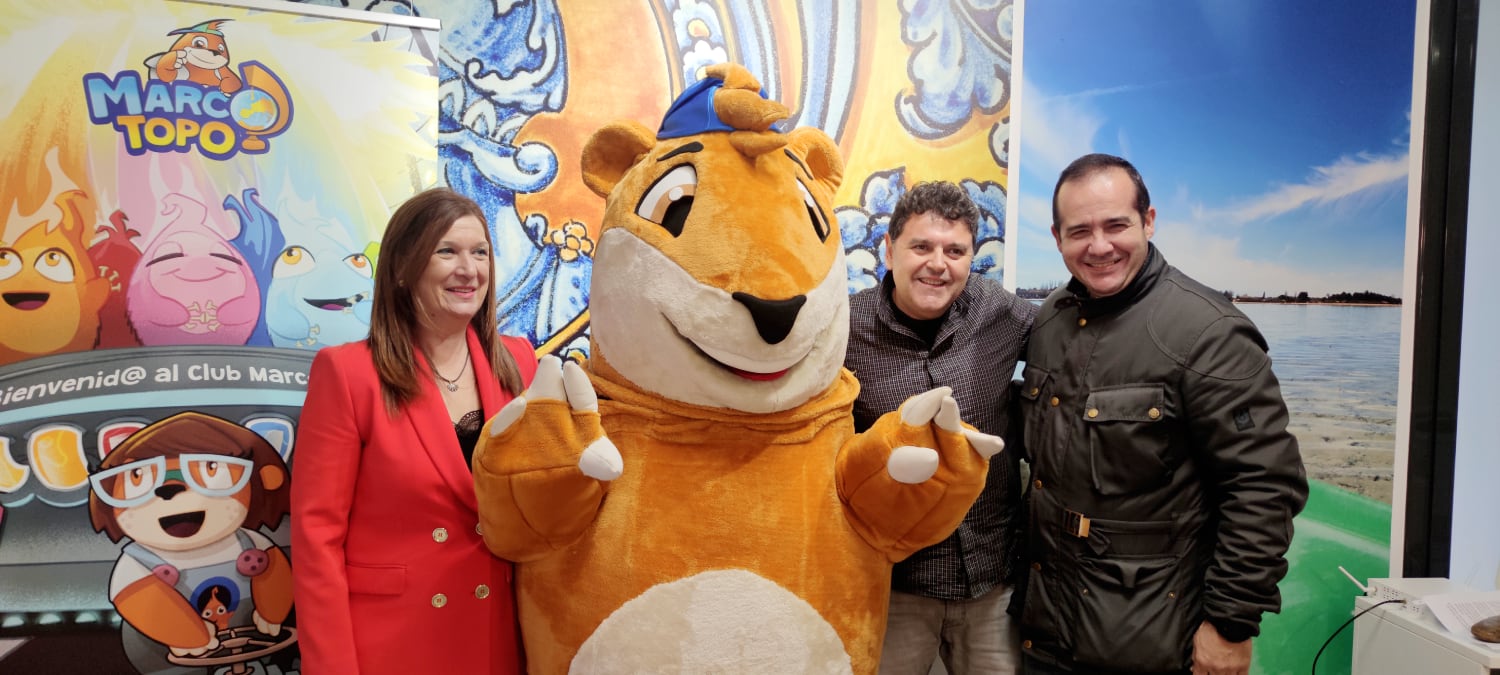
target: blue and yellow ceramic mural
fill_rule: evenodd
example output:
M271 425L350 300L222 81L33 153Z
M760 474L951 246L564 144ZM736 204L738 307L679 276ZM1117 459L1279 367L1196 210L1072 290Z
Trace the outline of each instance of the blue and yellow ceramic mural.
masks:
M1001 279L1005 257L1011 59L1014 7L1011 1L930 2L922 0L880 3L847 0L755 1L644 0L639 2L417 2L371 2L368 9L441 19L439 126L440 181L482 202L495 233L503 331L528 336L542 351L578 355L586 351L591 253L604 203L583 185L578 164L583 142L594 129L619 118L655 123L678 92L697 80L703 66L724 61L742 63L761 80L769 97L786 103L793 113L786 126L816 126L835 138L848 164L837 208L847 252L851 292L875 284L885 271L879 243L895 200L915 181L942 179L961 183L983 210L976 267L982 273Z

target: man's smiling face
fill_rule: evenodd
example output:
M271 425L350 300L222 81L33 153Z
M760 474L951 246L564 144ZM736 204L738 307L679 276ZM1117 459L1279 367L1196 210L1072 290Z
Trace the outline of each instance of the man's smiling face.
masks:
M1067 269L1088 291L1092 298L1108 297L1126 288L1144 264L1149 248L1148 243L1154 232L1155 207L1148 207L1144 214L1137 211L1135 186L1122 168L1107 168L1063 183L1056 194L1057 221L1053 226L1053 234Z
M963 221L946 219L937 213L929 211L909 217L897 239L886 241L886 262L894 282L893 301L900 311L913 319L926 320L941 317L965 288L972 264L974 251L974 233Z

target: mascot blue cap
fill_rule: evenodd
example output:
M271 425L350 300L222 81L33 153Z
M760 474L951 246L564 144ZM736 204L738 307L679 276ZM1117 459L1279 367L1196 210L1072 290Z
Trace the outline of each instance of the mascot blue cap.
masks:
M691 85L680 94L665 114L657 135L658 140L677 138L715 131L735 131L736 129L722 121L715 110L713 101L715 93L723 87L723 79L706 77ZM761 97L766 98L765 90L763 86L758 92Z

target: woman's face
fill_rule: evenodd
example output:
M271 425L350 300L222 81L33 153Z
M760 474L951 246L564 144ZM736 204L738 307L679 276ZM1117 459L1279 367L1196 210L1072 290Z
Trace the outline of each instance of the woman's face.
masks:
M479 219L471 215L465 215L454 222L434 247L427 264L414 289L415 299L427 322L436 327L467 324L483 307L492 268L492 260L483 225Z

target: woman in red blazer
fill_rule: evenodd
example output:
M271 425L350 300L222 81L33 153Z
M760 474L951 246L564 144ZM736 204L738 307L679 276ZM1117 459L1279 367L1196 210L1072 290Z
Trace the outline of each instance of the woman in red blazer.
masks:
M522 667L509 562L491 556L481 538L469 461L482 423L528 384L537 364L532 347L523 339L498 336L489 231L482 211L471 200L443 188L415 195L394 213L384 235L376 274L369 340L320 350L313 363L294 456L291 519L294 587L303 671L315 675L357 673L519 673Z

